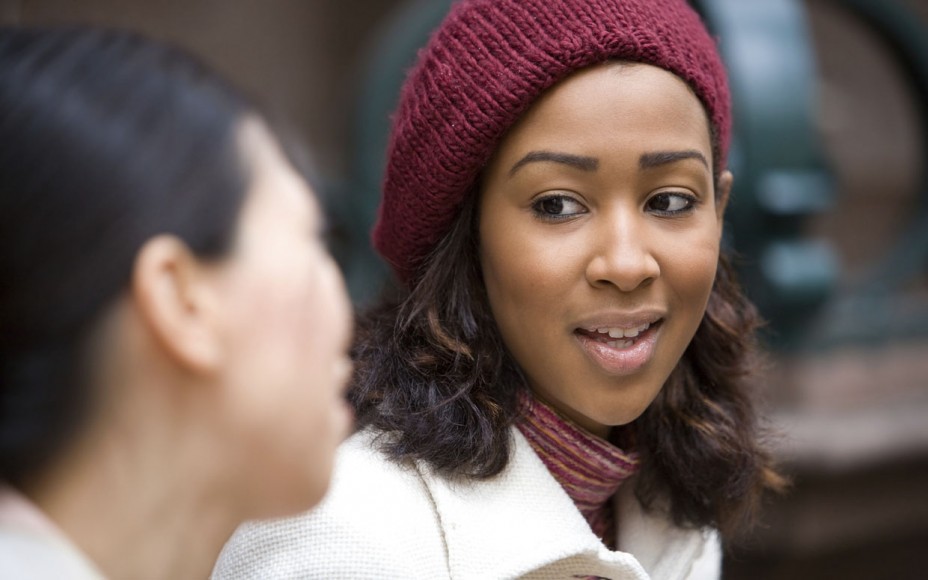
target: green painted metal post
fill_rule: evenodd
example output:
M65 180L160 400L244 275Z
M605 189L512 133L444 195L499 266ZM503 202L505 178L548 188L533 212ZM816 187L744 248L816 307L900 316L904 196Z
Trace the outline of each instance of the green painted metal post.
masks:
M720 49L730 74L733 97L735 132L730 166L736 178L727 224L734 247L743 258L742 276L749 293L771 323L774 344L788 345L832 292L840 266L827 240L809 239L802 232L806 219L833 206L833 179L827 167L815 123L817 104L815 56L803 6L798 0L700 0L695 4L720 40Z

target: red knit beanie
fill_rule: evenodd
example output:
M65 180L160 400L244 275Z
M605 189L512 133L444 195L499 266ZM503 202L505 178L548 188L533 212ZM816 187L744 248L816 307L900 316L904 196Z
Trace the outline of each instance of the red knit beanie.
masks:
M715 44L696 13L682 0L459 0L433 35L404 83L390 138L382 202L373 232L374 245L404 283L414 285L418 269L451 226L465 196L472 194L477 179L505 133L544 91L577 70L610 60L626 60L656 65L681 77L702 101L717 140L716 171L725 167L730 135L730 98L726 75Z

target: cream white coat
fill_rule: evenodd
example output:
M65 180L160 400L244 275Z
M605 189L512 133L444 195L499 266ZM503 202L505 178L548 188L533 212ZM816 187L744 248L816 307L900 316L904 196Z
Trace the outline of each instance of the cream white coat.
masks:
M103 576L92 562L56 527L52 521L24 496L11 488L0 485L0 579L33 580L103 580Z
M719 578L721 554L715 532L679 529L662 516L644 513L626 485L617 498L619 552L607 549L591 530L578 510L520 433L513 428L514 453L505 471L491 480L454 482L432 474L425 466L405 468L392 463L373 447L370 433L358 433L340 447L331 491L321 505L302 516L243 525L224 548L213 574L214 579L324 578L331 579L491 579L514 578L555 579L596 576L613 580L706 580Z

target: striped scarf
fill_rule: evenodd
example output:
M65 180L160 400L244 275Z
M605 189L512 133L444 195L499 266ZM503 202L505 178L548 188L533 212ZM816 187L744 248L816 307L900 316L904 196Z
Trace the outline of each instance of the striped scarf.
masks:
M607 441L590 433L557 414L552 408L536 399L526 390L519 395L524 417L516 425L552 475L560 484L589 524L594 533L610 547L615 548L615 520L611 499L623 481L636 472L639 463L638 456L635 452L625 452Z

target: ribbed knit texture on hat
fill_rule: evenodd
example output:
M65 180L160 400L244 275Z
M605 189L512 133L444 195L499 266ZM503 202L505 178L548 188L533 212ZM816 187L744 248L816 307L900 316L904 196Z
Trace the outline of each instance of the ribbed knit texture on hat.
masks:
M403 87L390 138L383 197L373 235L374 245L404 283L412 284L419 267L449 229L466 195L472 194L480 172L488 162L505 133L546 89L582 68L614 59L647 63L669 70L687 82L702 102L718 138L717 171L725 166L730 136L730 98L726 75L714 42L697 15L683 0L460 0L422 50Z

